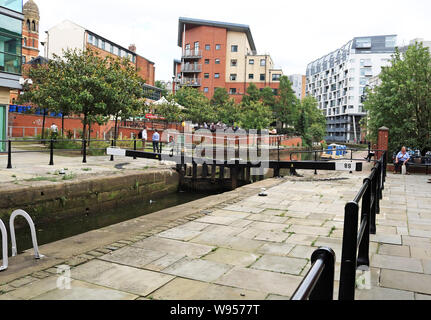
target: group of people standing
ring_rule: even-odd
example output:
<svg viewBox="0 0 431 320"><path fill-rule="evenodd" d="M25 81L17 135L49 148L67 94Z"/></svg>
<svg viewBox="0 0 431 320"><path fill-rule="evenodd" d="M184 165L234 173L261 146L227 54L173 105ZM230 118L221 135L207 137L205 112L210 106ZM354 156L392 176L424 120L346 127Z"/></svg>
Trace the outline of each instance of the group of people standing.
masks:
<svg viewBox="0 0 431 320"><path fill-rule="evenodd" d="M160 135L157 129L153 132L152 138L153 152L156 153L161 153L160 139ZM148 140L148 133L146 127L144 126L143 130L139 133L138 138L142 140L143 146L145 150L146 143Z"/></svg>

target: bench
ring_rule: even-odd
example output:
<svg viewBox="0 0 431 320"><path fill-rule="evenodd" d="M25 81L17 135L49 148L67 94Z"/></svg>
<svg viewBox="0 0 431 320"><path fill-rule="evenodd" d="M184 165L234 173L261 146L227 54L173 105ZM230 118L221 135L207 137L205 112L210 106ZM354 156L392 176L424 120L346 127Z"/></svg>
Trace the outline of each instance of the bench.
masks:
<svg viewBox="0 0 431 320"><path fill-rule="evenodd" d="M431 163L422 164L414 163L409 163L409 168L426 168L426 175L428 175L428 168L431 167Z"/></svg>

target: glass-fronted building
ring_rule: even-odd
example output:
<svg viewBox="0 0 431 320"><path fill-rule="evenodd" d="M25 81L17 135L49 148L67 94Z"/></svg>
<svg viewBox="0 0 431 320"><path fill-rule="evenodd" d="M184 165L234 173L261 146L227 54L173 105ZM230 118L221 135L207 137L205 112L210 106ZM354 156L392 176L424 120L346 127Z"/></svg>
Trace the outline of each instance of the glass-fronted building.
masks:
<svg viewBox="0 0 431 320"><path fill-rule="evenodd" d="M10 99L10 89L22 89L19 81L21 77L22 53L22 22L24 18L23 13L23 0L0 0L0 141L3 140L7 139L8 127L8 110ZM4 142L0 142L0 152L4 152L6 144Z"/></svg>
<svg viewBox="0 0 431 320"><path fill-rule="evenodd" d="M367 115L363 105L363 95L371 79L381 73L382 66L388 66L396 47L397 35L384 35L382 36L356 37L340 48L310 63L307 68L306 78L306 94L316 98L320 108L327 119L327 135L325 140L339 142L359 142L365 139L361 126L360 120Z"/></svg>

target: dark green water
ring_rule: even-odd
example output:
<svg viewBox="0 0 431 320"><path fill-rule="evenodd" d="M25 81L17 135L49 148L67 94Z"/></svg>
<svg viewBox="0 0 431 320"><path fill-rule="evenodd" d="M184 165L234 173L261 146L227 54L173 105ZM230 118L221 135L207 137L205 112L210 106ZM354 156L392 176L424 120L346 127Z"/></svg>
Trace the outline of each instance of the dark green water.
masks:
<svg viewBox="0 0 431 320"><path fill-rule="evenodd" d="M143 203L139 203L110 210L106 210L101 212L93 212L87 215L78 216L61 220L47 224L36 224L38 246L50 243L94 230L102 228L146 215L155 212L203 198L212 195L205 193L199 193L179 192L154 199L152 203L147 202ZM32 248L31 236L29 228L16 229L17 247L20 252ZM18 217L17 220L24 218Z"/></svg>

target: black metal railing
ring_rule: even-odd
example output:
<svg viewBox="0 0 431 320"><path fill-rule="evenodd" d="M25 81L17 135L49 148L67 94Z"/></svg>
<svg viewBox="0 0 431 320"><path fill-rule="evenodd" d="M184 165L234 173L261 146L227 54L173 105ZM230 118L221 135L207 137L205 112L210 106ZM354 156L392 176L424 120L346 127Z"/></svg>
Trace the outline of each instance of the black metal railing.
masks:
<svg viewBox="0 0 431 320"><path fill-rule="evenodd" d="M138 139L135 137L134 139L126 140L98 140L76 139L30 139L16 140L18 139L10 140L0 140L0 143L6 143L7 163L7 169L12 169L13 154L34 153L49 153L49 165L54 167L54 157L55 153L81 152L82 157L82 163L87 163L87 157L92 152L98 151L104 154L100 156L106 155L107 147L111 146L114 147L122 143L127 143L133 146L133 151L142 150L153 150L152 141L142 142L140 147L138 149ZM39 150L13 150L13 145L15 145L32 142L39 144L43 144L43 148ZM55 148L55 143L63 143L61 142L74 143L78 146L77 147L59 148ZM99 142L106 143L106 147L100 148L91 147L92 143L96 143ZM162 152L165 142L159 141L159 150ZM114 157L112 155L109 160L114 161Z"/></svg>
<svg viewBox="0 0 431 320"><path fill-rule="evenodd" d="M310 270L290 300L324 300L328 301L333 300L334 288L334 283L335 265L336 257L334 252L331 248L321 247L313 253L311 260L312 266Z"/></svg>
<svg viewBox="0 0 431 320"><path fill-rule="evenodd" d="M380 201L383 195L384 186L386 178L387 154L385 151L379 160L378 160L369 177L365 179L362 187L353 201L348 203L345 208L345 215L340 279L339 300L354 300L355 296L356 271L360 269L365 271L369 269L370 262L369 257L370 234L376 234L376 215L380 213ZM359 208L362 200L360 226L359 223Z"/></svg>
<svg viewBox="0 0 431 320"><path fill-rule="evenodd" d="M380 213L380 201L383 196L383 192L386 179L387 157L387 152L384 151L381 158L378 160L369 177L365 179L363 185L353 201L345 205L345 216L343 237L339 295L339 300L355 300L356 271L361 270L368 271L370 264L369 254L370 238L370 234L376 234L376 215ZM334 268L336 257L332 249L323 247L314 252L311 260L312 266L310 270L297 290L293 295L292 300L333 300L333 296L335 267ZM359 204L362 199L361 212L361 223L358 231L359 219Z"/></svg>

